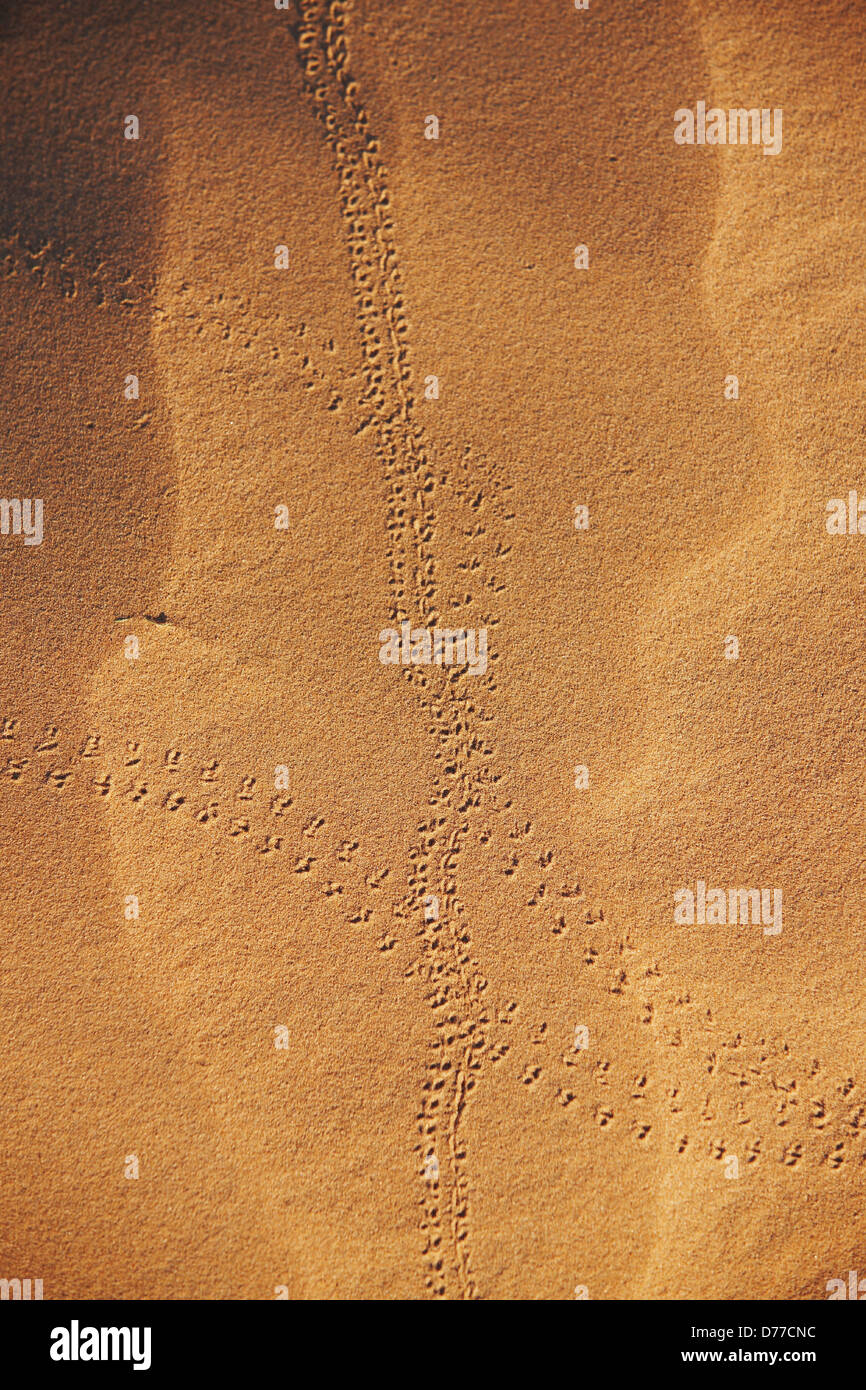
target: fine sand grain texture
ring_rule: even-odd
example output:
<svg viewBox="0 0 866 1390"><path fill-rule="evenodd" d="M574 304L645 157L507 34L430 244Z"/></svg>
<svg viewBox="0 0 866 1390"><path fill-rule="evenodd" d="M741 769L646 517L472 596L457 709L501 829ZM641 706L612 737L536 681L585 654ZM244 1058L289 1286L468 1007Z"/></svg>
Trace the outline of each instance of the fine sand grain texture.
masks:
<svg viewBox="0 0 866 1390"><path fill-rule="evenodd" d="M180 1299L816 1299L866 1261L864 566L866 533L828 530L828 501L866 495L864 460L866 9L852 0L569 1L298 0L204 6L27 0L0 19L3 499L42 499L45 535L0 534L0 818L2 826L0 1277L41 1277L45 1298ZM783 148L675 143L675 111L696 106L782 110ZM674 903L707 887L782 892L779 921L677 920ZM486 659L439 664L421 658L433 628L486 634Z"/></svg>

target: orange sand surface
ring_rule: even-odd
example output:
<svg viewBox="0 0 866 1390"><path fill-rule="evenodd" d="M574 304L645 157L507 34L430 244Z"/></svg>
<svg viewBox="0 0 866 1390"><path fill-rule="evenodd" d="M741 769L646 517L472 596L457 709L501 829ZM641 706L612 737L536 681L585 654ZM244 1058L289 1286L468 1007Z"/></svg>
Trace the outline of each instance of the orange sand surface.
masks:
<svg viewBox="0 0 866 1390"><path fill-rule="evenodd" d="M866 7L857 0L595 0L581 13L567 0L302 0L204 5L28 0L0 20L3 498L44 499L43 543L0 534L0 816L2 820L0 1277L42 1277L45 1298L810 1299L866 1262L864 571L866 536L827 531L827 500L864 492ZM783 149L676 144L673 112L696 104L784 110ZM782 889L783 928L675 922L675 893L697 885ZM487 668L380 661L380 632L402 626L487 631Z"/></svg>

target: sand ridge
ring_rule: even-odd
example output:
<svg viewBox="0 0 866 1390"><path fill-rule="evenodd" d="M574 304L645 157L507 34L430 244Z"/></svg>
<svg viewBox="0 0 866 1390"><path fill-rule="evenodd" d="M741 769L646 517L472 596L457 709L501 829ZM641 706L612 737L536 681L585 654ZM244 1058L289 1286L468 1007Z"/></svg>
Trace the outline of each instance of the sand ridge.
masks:
<svg viewBox="0 0 866 1390"><path fill-rule="evenodd" d="M94 106L50 237L31 189L4 220L10 434L31 465L6 491L48 497L46 542L31 557L4 550L9 595L23 587L4 665L2 788L9 846L6 1087L14 1115L2 1163L9 1198L3 1264L43 1276L48 1297L548 1298L823 1297L827 1280L857 1267L864 1112L858 966L863 844L859 541L826 534L824 504L856 484L860 193L854 123L859 26L850 5L643 4L578 14L559 4L447 7L299 0L286 12L229 8L207 18L166 8L125 35L126 90L110 59L126 20L100 0L76 48L69 5L56 7L73 47L45 80L55 126L23 107L19 124L49 149L70 91ZM674 891L698 881L784 888L782 934L675 926ZM785 108L783 152L677 147L672 113L697 101ZM488 670L380 663L379 631L403 623L487 631ZM26 52L51 37L41 9L9 38L4 63L21 87ZM88 199L108 170L115 222L104 232ZM118 110L141 109L142 140L118 147ZM45 412L33 411L40 357L51 360ZM130 410L117 384L134 366L144 391ZM424 140L427 111L440 114L439 141ZM589 272L574 269L575 244L589 246ZM590 530L575 531L575 505L589 505Z"/></svg>

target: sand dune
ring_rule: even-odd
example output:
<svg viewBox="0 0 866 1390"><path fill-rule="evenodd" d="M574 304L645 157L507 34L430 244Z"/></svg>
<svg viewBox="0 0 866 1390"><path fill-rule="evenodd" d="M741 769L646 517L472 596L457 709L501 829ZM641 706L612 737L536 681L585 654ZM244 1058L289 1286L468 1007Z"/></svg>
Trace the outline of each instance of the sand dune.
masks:
<svg viewBox="0 0 866 1390"><path fill-rule="evenodd" d="M574 1298L824 1298L828 1280L862 1266L859 1186L866 1149L860 953L863 880L862 537L827 534L826 501L862 489L861 15L843 0L695 4L434 6L367 1L135 11L96 1L22 8L2 33L8 128L2 221L6 497L44 497L44 543L0 536L6 604L0 766L7 866L1 985L6 1036L0 1273L39 1276L49 1298ZM783 150L675 145L674 111L697 103L784 109ZM783 890L784 928L674 923L674 893L697 884ZM380 632L402 626L487 631L488 668L379 661ZM139 140L123 140L126 113L140 116Z"/></svg>

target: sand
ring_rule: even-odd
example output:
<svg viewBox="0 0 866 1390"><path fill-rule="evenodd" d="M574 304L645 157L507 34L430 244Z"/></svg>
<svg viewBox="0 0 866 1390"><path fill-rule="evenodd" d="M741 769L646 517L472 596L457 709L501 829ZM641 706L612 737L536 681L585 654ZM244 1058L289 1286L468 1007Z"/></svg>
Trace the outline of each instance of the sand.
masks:
<svg viewBox="0 0 866 1390"><path fill-rule="evenodd" d="M828 533L827 501L866 487L860 450L864 346L863 6L844 0L658 0L577 10L565 0L427 5L420 0L185 6L31 2L3 20L2 309L3 497L44 499L44 541L1 535L0 810L3 822L2 997L4 1126L0 1155L0 1277L41 1277L46 1298L814 1299L862 1263L866 1085L863 1058L864 750L862 597L866 536ZM676 145L673 112L699 103L784 110L783 150ZM674 921L675 893L698 885L782 889L783 928ZM380 661L380 633L403 624L487 632L487 668Z"/></svg>

